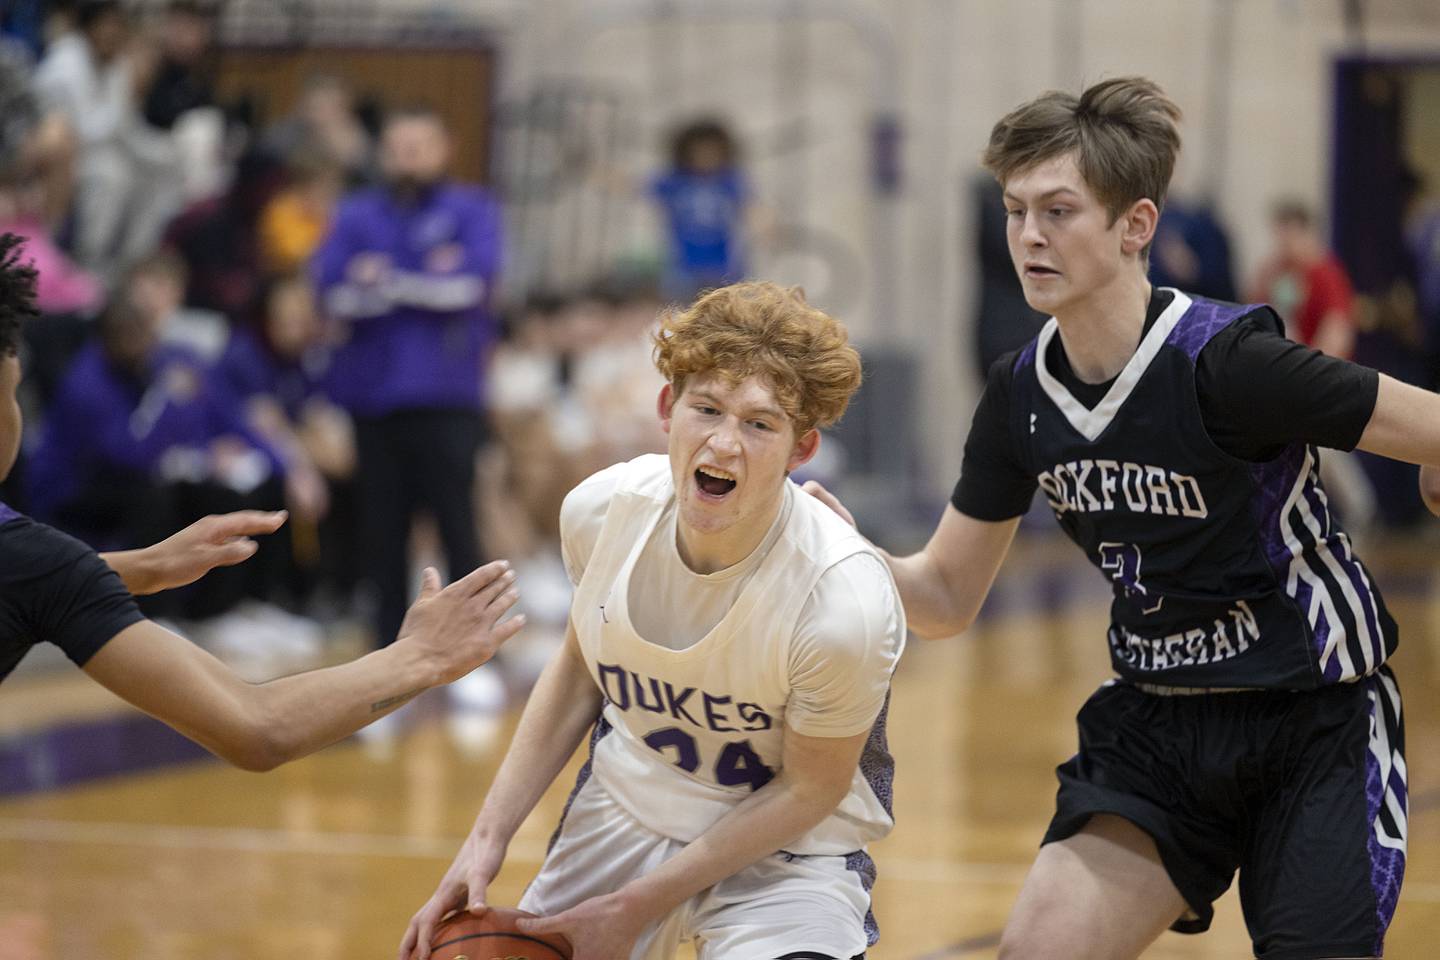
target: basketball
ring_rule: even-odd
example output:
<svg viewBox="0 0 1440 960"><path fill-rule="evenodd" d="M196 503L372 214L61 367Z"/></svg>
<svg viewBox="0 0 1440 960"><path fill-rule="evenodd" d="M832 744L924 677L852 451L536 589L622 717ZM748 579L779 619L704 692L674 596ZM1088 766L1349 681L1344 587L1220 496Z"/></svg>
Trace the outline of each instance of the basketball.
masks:
<svg viewBox="0 0 1440 960"><path fill-rule="evenodd" d="M572 953L568 939L558 934L534 935L518 932L515 920L535 915L519 910L493 906L480 916L464 912L453 915L439 926L432 938L432 960L489 960L494 957L509 960L570 960Z"/></svg>

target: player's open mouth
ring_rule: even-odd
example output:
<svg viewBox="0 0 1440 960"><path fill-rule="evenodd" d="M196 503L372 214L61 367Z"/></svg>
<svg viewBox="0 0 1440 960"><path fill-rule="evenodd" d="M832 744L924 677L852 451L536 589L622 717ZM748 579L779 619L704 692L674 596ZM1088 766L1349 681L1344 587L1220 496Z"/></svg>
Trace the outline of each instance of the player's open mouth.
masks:
<svg viewBox="0 0 1440 960"><path fill-rule="evenodd" d="M697 487L701 493L707 497L718 499L722 498L734 489L736 485L736 479L728 472L717 468L705 466L696 469L694 475Z"/></svg>
<svg viewBox="0 0 1440 960"><path fill-rule="evenodd" d="M1027 265L1025 269L1026 276L1034 278L1046 278L1059 276L1059 272L1050 268L1038 265Z"/></svg>

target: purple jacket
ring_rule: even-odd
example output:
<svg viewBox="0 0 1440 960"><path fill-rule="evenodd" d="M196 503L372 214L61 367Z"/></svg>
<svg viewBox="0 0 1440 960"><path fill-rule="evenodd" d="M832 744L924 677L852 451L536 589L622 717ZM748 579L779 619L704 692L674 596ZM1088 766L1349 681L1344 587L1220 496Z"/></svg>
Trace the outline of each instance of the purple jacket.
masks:
<svg viewBox="0 0 1440 960"><path fill-rule="evenodd" d="M316 347L295 361L279 357L264 345L258 336L249 330L235 329L216 365L216 372L222 382L242 405L256 395L267 395L278 401L293 424L298 422L305 404L318 395L330 399L328 379L332 365L331 351L326 347Z"/></svg>
<svg viewBox="0 0 1440 960"><path fill-rule="evenodd" d="M479 188L446 183L433 188L412 205L402 204L381 187L352 194L341 204L330 232L314 256L313 267L327 313L349 325L349 339L336 353L332 378L334 399L357 416L377 416L408 409L479 409L481 405L481 363L496 332L491 300L501 258L502 234L499 203Z"/></svg>
<svg viewBox="0 0 1440 960"><path fill-rule="evenodd" d="M275 473L283 473L283 462L273 449L247 426L238 400L191 351L172 345L162 345L151 354L147 377L136 379L112 367L99 343L92 341L76 355L41 426L40 439L25 473L31 507L37 517L50 517L92 482L154 476L170 451L206 448L211 441L227 435L238 436L265 455Z"/></svg>

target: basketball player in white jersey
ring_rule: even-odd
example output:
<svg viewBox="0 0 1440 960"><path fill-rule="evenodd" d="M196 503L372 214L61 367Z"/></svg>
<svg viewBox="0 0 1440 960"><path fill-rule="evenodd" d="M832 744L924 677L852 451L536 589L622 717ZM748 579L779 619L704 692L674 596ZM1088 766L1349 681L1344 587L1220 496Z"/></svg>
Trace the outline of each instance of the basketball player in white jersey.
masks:
<svg viewBox="0 0 1440 960"><path fill-rule="evenodd" d="M434 927L452 909L480 910L514 833L589 730L592 748L543 866L519 905L545 918L524 923L527 932L562 932L576 945L575 960L662 960L689 940L702 960L860 957L877 937L868 892L875 873L864 846L891 830L891 764L883 727L891 674L904 646L905 620L884 561L853 529L787 479L819 449L819 428L837 421L861 379L860 362L841 325L793 292L769 283L743 283L709 292L688 310L666 318L657 337L656 363L668 382L658 400L669 456L645 456L595 474L570 493L561 511L563 553L576 590L566 643L539 680L474 827L436 891L410 922L399 956L427 958Z"/></svg>

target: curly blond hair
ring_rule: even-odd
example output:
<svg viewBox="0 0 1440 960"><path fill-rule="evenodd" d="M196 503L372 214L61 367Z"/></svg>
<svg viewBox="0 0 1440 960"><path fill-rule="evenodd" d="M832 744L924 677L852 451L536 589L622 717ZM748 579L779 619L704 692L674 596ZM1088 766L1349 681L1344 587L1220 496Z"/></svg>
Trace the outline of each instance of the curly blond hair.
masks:
<svg viewBox="0 0 1440 960"><path fill-rule="evenodd" d="M794 424L797 438L815 427L829 427L840 419L863 377L859 354L850 344L843 324L807 303L800 288L786 288L772 282L744 282L708 291L687 309L668 312L655 336L655 364L679 396L691 377L714 373L733 386L752 376L760 376L774 391L778 402Z"/></svg>

